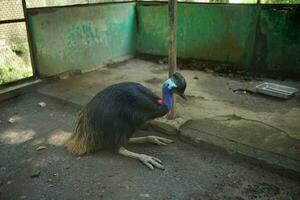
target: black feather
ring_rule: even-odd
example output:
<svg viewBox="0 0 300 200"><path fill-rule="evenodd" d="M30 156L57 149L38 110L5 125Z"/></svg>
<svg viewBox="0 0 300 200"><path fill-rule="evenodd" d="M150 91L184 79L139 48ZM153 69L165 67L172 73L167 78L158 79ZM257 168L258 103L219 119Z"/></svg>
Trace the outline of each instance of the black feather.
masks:
<svg viewBox="0 0 300 200"><path fill-rule="evenodd" d="M100 92L88 103L84 109L84 114L80 115L82 119L78 118L77 127L73 135L70 140L73 141L69 147L69 150L77 149L73 146L77 143L84 143L81 141L75 141L84 138L86 145L92 145L84 148L88 151L87 153L98 150L100 147L107 147L116 150L121 146L126 146L129 138L135 131L148 121L155 118L163 116L168 112L167 107L156 102L160 98L150 90L139 83L129 82L125 82L109 86ZM81 128L79 124L84 124L85 129ZM84 135L84 137L79 137L80 135ZM84 123L80 123L80 121L84 121ZM90 137L90 141L86 139ZM72 151L77 154L75 150Z"/></svg>

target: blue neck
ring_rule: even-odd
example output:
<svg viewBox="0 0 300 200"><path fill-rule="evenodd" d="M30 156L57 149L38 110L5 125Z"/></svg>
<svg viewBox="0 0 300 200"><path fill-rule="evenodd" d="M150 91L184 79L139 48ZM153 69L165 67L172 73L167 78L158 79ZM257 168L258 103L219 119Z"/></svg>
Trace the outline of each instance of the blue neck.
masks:
<svg viewBox="0 0 300 200"><path fill-rule="evenodd" d="M162 93L163 101L165 105L166 105L169 110L171 110L172 104L173 103L172 100L172 95L170 89L167 88L169 87L164 87L163 85Z"/></svg>

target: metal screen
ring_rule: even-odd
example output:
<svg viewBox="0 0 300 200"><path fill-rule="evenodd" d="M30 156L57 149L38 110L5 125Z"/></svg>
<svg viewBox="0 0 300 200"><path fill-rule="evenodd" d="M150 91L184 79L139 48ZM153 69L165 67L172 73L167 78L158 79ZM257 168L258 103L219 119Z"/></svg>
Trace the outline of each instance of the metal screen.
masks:
<svg viewBox="0 0 300 200"><path fill-rule="evenodd" d="M23 9L22 0L1 0L0 3L0 83L1 85L12 82L33 76L33 72L32 67L29 47L26 26Z"/></svg>

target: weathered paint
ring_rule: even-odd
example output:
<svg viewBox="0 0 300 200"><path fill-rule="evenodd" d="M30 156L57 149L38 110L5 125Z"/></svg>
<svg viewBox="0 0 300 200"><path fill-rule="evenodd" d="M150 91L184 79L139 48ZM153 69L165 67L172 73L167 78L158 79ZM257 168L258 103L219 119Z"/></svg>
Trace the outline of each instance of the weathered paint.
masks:
<svg viewBox="0 0 300 200"><path fill-rule="evenodd" d="M179 4L177 13L178 15L177 46L178 56L182 58L194 58L208 60L213 60L223 62L243 63L247 59L249 59L249 48L253 46L254 37L253 30L255 29L256 15L257 11L256 7L243 6L219 5L189 4ZM160 54L167 55L167 32L168 28L167 11L167 5L159 5L151 6L141 4L137 6L138 18L138 43L137 48L140 52L152 54Z"/></svg>
<svg viewBox="0 0 300 200"><path fill-rule="evenodd" d="M237 64L251 69L270 70L279 70L287 72L300 72L300 54L299 9L277 10L279 9L266 9L266 6L254 5L194 4L190 4L180 3L177 12L178 17L177 44L178 57L183 58L191 58ZM168 24L167 5L163 4L138 3L137 8L138 25L137 42L137 52L158 55L167 55L168 45Z"/></svg>
<svg viewBox="0 0 300 200"><path fill-rule="evenodd" d="M133 54L135 50L135 3L123 3L119 4L111 4L90 6L57 8L42 9L40 10L35 9L29 12L29 17L30 27L33 37L33 43L36 55L37 65L42 76L49 76L66 71L78 69L87 69L100 64L108 60L117 58L123 56Z"/></svg>
<svg viewBox="0 0 300 200"><path fill-rule="evenodd" d="M37 66L43 76L49 76L63 72L76 69L86 70L107 61L130 54L134 54L136 50L141 53L168 56L168 8L166 4L156 3L141 3L119 3L89 6L34 9L29 9L29 27L32 33L33 45ZM282 10L264 5L197 4L179 3L177 11L177 53L179 58L191 58L237 64L255 70L268 70L300 73L300 39L299 6L287 9L281 6Z"/></svg>
<svg viewBox="0 0 300 200"><path fill-rule="evenodd" d="M265 8L261 10L261 14L259 26L260 26L259 45L256 52L257 61L256 66L261 67L265 67L269 70L275 71L292 72L300 72L300 7L292 9L279 9Z"/></svg>

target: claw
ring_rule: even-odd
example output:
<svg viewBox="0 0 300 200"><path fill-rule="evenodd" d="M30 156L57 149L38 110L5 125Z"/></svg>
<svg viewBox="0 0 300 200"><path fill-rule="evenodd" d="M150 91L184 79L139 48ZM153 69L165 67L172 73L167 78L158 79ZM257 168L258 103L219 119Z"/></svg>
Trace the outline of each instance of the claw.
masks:
<svg viewBox="0 0 300 200"><path fill-rule="evenodd" d="M149 168L152 170L154 169L154 167L161 169L164 169L163 165L162 165L160 160L157 158L150 156L142 154L141 154L139 158L139 160Z"/></svg>
<svg viewBox="0 0 300 200"><path fill-rule="evenodd" d="M168 144L173 142L173 140L167 139L162 137L154 136L148 136L148 140L151 144L152 143L159 145L163 145L164 146Z"/></svg>

